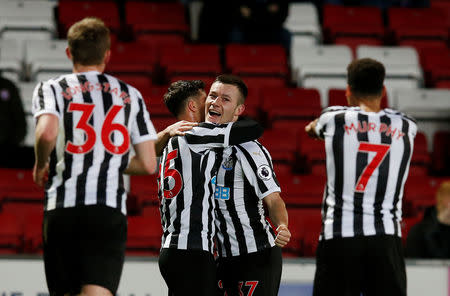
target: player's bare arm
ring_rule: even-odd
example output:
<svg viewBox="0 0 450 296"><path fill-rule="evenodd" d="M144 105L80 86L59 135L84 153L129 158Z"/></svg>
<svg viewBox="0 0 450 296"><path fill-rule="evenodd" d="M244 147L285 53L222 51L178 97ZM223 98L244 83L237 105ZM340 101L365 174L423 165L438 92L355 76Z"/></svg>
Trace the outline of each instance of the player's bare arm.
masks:
<svg viewBox="0 0 450 296"><path fill-rule="evenodd" d="M156 154L157 156L161 156L165 147L170 139L171 137L178 136L184 136L186 131L190 131L193 127L198 125L199 124L195 122L191 122L184 120L175 123L167 127L162 131L157 134L157 139L155 143L155 148Z"/></svg>
<svg viewBox="0 0 450 296"><path fill-rule="evenodd" d="M290 240L291 234L288 228L288 215L285 204L281 197L279 192L273 192L264 198L264 201L268 209L270 219L276 228L277 236L275 240L275 244L280 247L284 247Z"/></svg>
<svg viewBox="0 0 450 296"><path fill-rule="evenodd" d="M318 120L318 118L309 123L305 128L305 130L309 136L310 137L316 139L320 139L318 135L316 134L315 130Z"/></svg>
<svg viewBox="0 0 450 296"><path fill-rule="evenodd" d="M139 175L152 174L156 172L156 166L157 160L156 162L155 147L155 141L149 140L150 141L145 141L134 145L134 149L136 154L132 157L128 166L124 173L132 175Z"/></svg>
<svg viewBox="0 0 450 296"><path fill-rule="evenodd" d="M35 134L35 164L33 170L33 178L35 183L39 186L43 187L47 180L48 164L48 160L51 153L55 146L58 133L58 124L59 120L57 116L52 114L42 114L38 119Z"/></svg>

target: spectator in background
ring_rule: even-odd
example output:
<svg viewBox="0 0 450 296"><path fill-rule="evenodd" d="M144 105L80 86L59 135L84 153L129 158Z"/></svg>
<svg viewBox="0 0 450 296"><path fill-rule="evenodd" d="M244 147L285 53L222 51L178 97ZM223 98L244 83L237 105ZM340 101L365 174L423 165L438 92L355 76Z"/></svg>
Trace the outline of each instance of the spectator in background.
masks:
<svg viewBox="0 0 450 296"><path fill-rule="evenodd" d="M17 161L20 160L19 151L20 151L19 147L25 137L27 130L26 120L21 98L17 86L11 81L0 76L0 126L2 127L0 130L0 167L17 167Z"/></svg>
<svg viewBox="0 0 450 296"><path fill-rule="evenodd" d="M231 1L233 25L230 38L231 42L244 43L279 43L289 50L291 37L289 31L283 28L283 24L288 15L288 1L284 0L241 0L241 1Z"/></svg>
<svg viewBox="0 0 450 296"><path fill-rule="evenodd" d="M199 41L209 43L215 43L224 44L228 42L228 36L231 25L232 27L231 10L230 1L222 0L216 0L212 1L204 0L199 19Z"/></svg>
<svg viewBox="0 0 450 296"><path fill-rule="evenodd" d="M408 257L419 258L450 259L450 181L445 181L440 186L436 194L436 206L428 208L425 212L423 220L414 226L408 234L406 246L406 256Z"/></svg>

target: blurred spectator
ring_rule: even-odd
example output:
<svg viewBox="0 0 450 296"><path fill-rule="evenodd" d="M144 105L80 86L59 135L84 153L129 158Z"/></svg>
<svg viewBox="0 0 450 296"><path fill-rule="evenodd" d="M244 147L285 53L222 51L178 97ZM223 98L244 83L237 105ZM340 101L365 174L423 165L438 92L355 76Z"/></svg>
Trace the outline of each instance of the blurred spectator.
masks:
<svg viewBox="0 0 450 296"><path fill-rule="evenodd" d="M21 98L17 86L11 81L0 76L0 156L0 167L18 167L18 162L22 162L20 154L20 145L25 137L27 129L26 120Z"/></svg>
<svg viewBox="0 0 450 296"><path fill-rule="evenodd" d="M428 208L425 212L423 220L412 228L407 238L406 251L406 256L416 258L429 258L450 259L450 181L445 181L440 186L436 194L436 206Z"/></svg>
<svg viewBox="0 0 450 296"><path fill-rule="evenodd" d="M232 22L231 14L232 10L231 8L230 1L224 0L203 0L203 4L202 9L200 14L199 27L199 41L203 42L212 43L217 43L224 44L228 42L228 36Z"/></svg>
<svg viewBox="0 0 450 296"><path fill-rule="evenodd" d="M288 15L288 0L235 0L230 2L232 10L232 15L233 25L230 38L230 42L245 43L279 43L289 50L291 37L289 31L283 28L283 24Z"/></svg>

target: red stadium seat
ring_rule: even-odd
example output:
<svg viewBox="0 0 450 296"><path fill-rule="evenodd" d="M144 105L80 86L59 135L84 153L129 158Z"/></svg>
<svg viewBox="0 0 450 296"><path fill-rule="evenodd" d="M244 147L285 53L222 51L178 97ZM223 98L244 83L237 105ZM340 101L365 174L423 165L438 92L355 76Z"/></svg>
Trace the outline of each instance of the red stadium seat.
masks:
<svg viewBox="0 0 450 296"><path fill-rule="evenodd" d="M101 0L97 1L81 0L60 0L58 4L58 19L62 30L64 30L63 34L64 36L71 25L87 16L93 16L102 19L108 27L114 30L118 30L120 26L120 19L117 4L113 1L105 1Z"/></svg>
<svg viewBox="0 0 450 296"><path fill-rule="evenodd" d="M424 71L426 80L428 85L432 86L441 80L442 81L450 81L450 49L443 47L430 47L426 48L422 48L419 52L420 59L422 67Z"/></svg>
<svg viewBox="0 0 450 296"><path fill-rule="evenodd" d="M25 201L38 202L42 203L44 198L44 193L43 189L36 185L33 180L31 170L17 169L12 169L0 168L0 196L9 200Z"/></svg>
<svg viewBox="0 0 450 296"><path fill-rule="evenodd" d="M284 48L280 45L255 45L233 44L228 44L225 48L225 60L227 69L234 74L242 76L272 76L286 78L288 74L287 57Z"/></svg>
<svg viewBox="0 0 450 296"><path fill-rule="evenodd" d="M446 174L450 174L450 131L439 131L434 134L433 139L433 146L434 148L432 154L432 170L437 173L442 175Z"/></svg>
<svg viewBox="0 0 450 296"><path fill-rule="evenodd" d="M165 70L166 74L169 79L175 75L203 75L207 77L215 76L221 73L222 70L219 53L219 48L217 45L209 44L204 44L202 45L198 44L196 45L190 45L172 46L165 48L161 53L160 65Z"/></svg>
<svg viewBox="0 0 450 296"><path fill-rule="evenodd" d="M264 88L262 91L262 99L263 101L262 106L263 110L266 115L268 122L271 122L277 119L313 119L319 116L321 111L320 100L320 93L315 89L289 88Z"/></svg>
<svg viewBox="0 0 450 296"><path fill-rule="evenodd" d="M328 106L348 106L348 103L346 97L346 91L341 89L331 89L328 91L328 95L329 101ZM383 109L388 107L387 100L388 102L387 95L382 98L381 104L381 108Z"/></svg>
<svg viewBox="0 0 450 296"><path fill-rule="evenodd" d="M450 79L448 80L442 80L435 83L435 88L440 89L450 89Z"/></svg>
<svg viewBox="0 0 450 296"><path fill-rule="evenodd" d="M428 146L426 136L423 132L418 132L415 138L414 143L414 147L413 154L411 160L411 164L416 165L430 166L429 165L431 160L430 155L428 151Z"/></svg>
<svg viewBox="0 0 450 296"><path fill-rule="evenodd" d="M435 194L442 180L442 179L433 177L421 176L409 176L405 184L404 190L403 203L403 208L406 216L410 216L414 215L419 211L424 209L422 208L435 203Z"/></svg>
<svg viewBox="0 0 450 296"><path fill-rule="evenodd" d="M116 74L115 77L129 84L134 87L138 90L140 91L141 89L148 88L152 86L152 79L150 76L140 75L142 74L137 75L129 74Z"/></svg>
<svg viewBox="0 0 450 296"><path fill-rule="evenodd" d="M39 213L30 214L25 216L24 231L24 252L29 253L42 253L43 251L42 231L43 211Z"/></svg>
<svg viewBox="0 0 450 296"><path fill-rule="evenodd" d="M158 193L157 176L155 175L151 175L149 176L130 176L130 194L137 198L138 207L140 208L146 205L155 205L159 203L158 197Z"/></svg>
<svg viewBox="0 0 450 296"><path fill-rule="evenodd" d="M115 74L122 73L143 74L148 75L154 72L157 61L157 57L155 49L146 44L139 42L117 42L111 46L111 58L109 63L107 64L106 71Z"/></svg>
<svg viewBox="0 0 450 296"><path fill-rule="evenodd" d="M356 7L332 5L324 5L323 15L324 23L323 23L325 39L333 43L337 37L354 37L358 38L363 37L377 39L382 42L384 35L384 28L381 9L374 7Z"/></svg>
<svg viewBox="0 0 450 296"><path fill-rule="evenodd" d="M157 255L161 246L161 242L162 228L161 224L160 215L153 214L155 215L143 216L128 216L128 231L127 238L126 251L127 255Z"/></svg>
<svg viewBox="0 0 450 296"><path fill-rule="evenodd" d="M181 46L185 43L184 36L177 34L154 34L148 33L150 34L139 34L136 38L137 41L141 43L149 46L156 49L158 57L160 57L161 51L165 48L172 46Z"/></svg>
<svg viewBox="0 0 450 296"><path fill-rule="evenodd" d="M261 92L260 88L250 88L249 86L248 91L248 95L245 101L245 105L244 116L248 116L257 120L260 119L261 115Z"/></svg>
<svg viewBox="0 0 450 296"><path fill-rule="evenodd" d="M186 33L188 30L188 26L185 19L185 12L183 4L178 2L172 2L168 3L160 2L132 1L127 1L125 5L126 14L125 16L127 24L132 26L135 33L151 32L168 33L168 32L175 33Z"/></svg>
<svg viewBox="0 0 450 296"><path fill-rule="evenodd" d="M408 234L412 227L418 223L422 220L422 215L415 215L417 216L409 217L404 217L401 222L401 231L403 245L404 243L405 245Z"/></svg>
<svg viewBox="0 0 450 296"><path fill-rule="evenodd" d="M277 162L289 164L289 163L293 163L295 155L296 145L296 134L294 131L286 130L275 130L266 130L263 135L259 140L268 150L270 152L273 162ZM283 138L285 140L279 140Z"/></svg>
<svg viewBox="0 0 450 296"><path fill-rule="evenodd" d="M163 130L170 125L178 121L177 120L175 117L153 117L155 118L151 118L153 124L157 132L159 132Z"/></svg>
<svg viewBox="0 0 450 296"><path fill-rule="evenodd" d="M14 214L5 212L1 212L0 215L0 254L15 254L21 252L23 247L23 229L21 223L17 219L17 218Z"/></svg>
<svg viewBox="0 0 450 296"><path fill-rule="evenodd" d="M157 117L174 117L167 108L164 103L163 97L169 87L165 86L150 86L148 87L143 87L139 89L141 93L146 104L148 110L152 117L151 118L152 120Z"/></svg>
<svg viewBox="0 0 450 296"><path fill-rule="evenodd" d="M283 198L288 207L308 207L319 208L321 204L326 181L325 176L301 175L282 175L278 174L277 177L281 187Z"/></svg>
<svg viewBox="0 0 450 296"><path fill-rule="evenodd" d="M292 242L294 250L298 248L302 256L309 257L314 257L318 242L322 224L321 217L321 213L320 209L298 209L288 208L289 222L289 228L292 235L291 242L285 247L288 247ZM300 247L297 246L300 244Z"/></svg>
<svg viewBox="0 0 450 296"><path fill-rule="evenodd" d="M307 172L311 172L313 168L318 165L324 165L326 157L325 152L325 146L323 141L310 138L305 132L301 132L299 138L298 136L297 148L299 165L304 167ZM322 175L324 171L321 171L320 175ZM317 170L314 174L318 174Z"/></svg>

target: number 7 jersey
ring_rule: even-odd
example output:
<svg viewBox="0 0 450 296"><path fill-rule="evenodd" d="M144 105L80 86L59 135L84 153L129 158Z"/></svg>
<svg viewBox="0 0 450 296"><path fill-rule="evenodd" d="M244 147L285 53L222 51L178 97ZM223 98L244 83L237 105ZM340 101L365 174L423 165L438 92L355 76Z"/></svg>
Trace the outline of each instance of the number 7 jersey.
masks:
<svg viewBox="0 0 450 296"><path fill-rule="evenodd" d="M401 230L400 226L403 189L408 173L417 127L414 120L402 113L389 109L385 109L378 112L366 112L357 107L349 107L333 106L323 110L316 126L316 133L325 140L327 178L322 209L322 228L321 239L328 239L340 237L366 236L387 234L401 236Z"/></svg>
<svg viewBox="0 0 450 296"><path fill-rule="evenodd" d="M156 132L152 124L141 95L135 88L109 75L93 71L89 72L64 75L38 84L34 90L32 108L34 117L38 118L41 114L53 114L59 118L59 125L56 145L50 156L48 181L45 188L45 210L51 210L57 208L99 204L106 205L117 209L126 215L126 194L123 181L123 172L128 166L130 146L144 141L156 139Z"/></svg>

